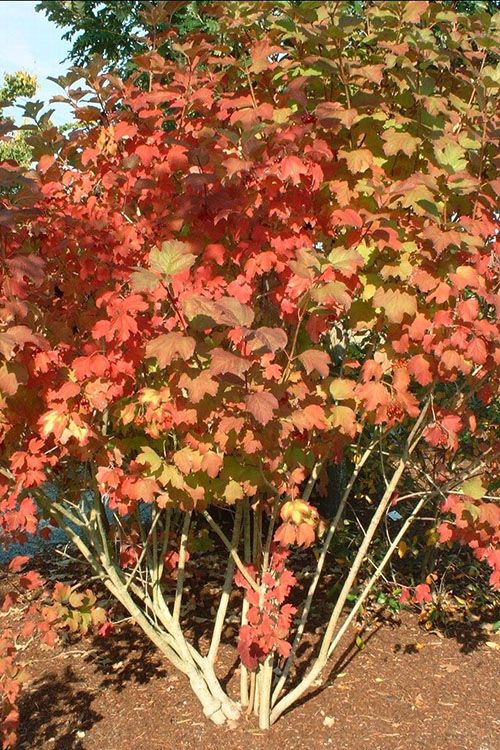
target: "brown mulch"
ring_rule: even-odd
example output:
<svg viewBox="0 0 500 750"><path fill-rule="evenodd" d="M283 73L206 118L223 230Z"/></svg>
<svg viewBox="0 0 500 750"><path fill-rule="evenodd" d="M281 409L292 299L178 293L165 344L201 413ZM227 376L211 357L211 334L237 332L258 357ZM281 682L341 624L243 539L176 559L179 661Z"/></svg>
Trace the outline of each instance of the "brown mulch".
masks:
<svg viewBox="0 0 500 750"><path fill-rule="evenodd" d="M500 750L500 696L497 689L500 663L499 638L469 624L446 634L423 631L413 615L406 614L400 624L377 623L364 635L365 647L360 651L347 639L326 688L316 688L267 733L259 731L254 717L243 718L235 729L214 727L204 717L183 676L168 665L134 626L125 625L112 638L87 639L55 650L33 643L27 653L32 681L22 698L19 750L137 750L140 746L152 750L186 749L217 750L273 750L330 748L338 750ZM229 674L229 689L236 695L238 675L232 650L225 646L223 667Z"/></svg>

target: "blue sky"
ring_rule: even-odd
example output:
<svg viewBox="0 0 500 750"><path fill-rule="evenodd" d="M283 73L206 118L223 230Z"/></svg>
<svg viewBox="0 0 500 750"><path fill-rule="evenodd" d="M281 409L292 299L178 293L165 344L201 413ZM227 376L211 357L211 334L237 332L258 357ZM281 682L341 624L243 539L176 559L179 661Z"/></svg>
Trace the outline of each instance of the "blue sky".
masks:
<svg viewBox="0 0 500 750"><path fill-rule="evenodd" d="M0 0L0 86L5 73L12 73L21 69L37 75L39 88L35 97L47 104L52 96L63 93L58 85L45 79L49 76L58 76L64 73L70 64L61 62L68 55L69 43L61 39L63 31L48 21L44 14L35 11L36 2L29 0ZM52 105L56 110L52 120L57 124L61 124L70 120L69 109L63 104ZM19 110L8 109L4 112L19 120Z"/></svg>

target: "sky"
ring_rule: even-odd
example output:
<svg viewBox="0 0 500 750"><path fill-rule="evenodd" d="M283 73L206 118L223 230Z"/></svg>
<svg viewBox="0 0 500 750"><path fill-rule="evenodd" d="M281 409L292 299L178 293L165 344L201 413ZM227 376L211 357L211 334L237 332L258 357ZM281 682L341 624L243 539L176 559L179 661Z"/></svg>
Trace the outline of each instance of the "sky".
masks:
<svg viewBox="0 0 500 750"><path fill-rule="evenodd" d="M13 73L19 70L24 70L37 76L39 85L35 98L47 104L52 96L64 93L57 84L47 81L47 76L60 76L71 64L62 62L69 52L69 43L61 39L63 31L48 20L43 13L35 11L36 0L0 0L0 85L2 84L4 73ZM52 118L55 124L62 124L71 120L69 108L61 104L50 105L56 110ZM10 108L3 112L19 121L20 109Z"/></svg>

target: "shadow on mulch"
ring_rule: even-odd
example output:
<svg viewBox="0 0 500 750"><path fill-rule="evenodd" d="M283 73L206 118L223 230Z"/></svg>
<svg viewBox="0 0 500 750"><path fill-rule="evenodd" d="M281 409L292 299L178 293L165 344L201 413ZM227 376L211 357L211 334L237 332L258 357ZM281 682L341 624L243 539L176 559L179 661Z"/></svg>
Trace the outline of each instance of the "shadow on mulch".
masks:
<svg viewBox="0 0 500 750"><path fill-rule="evenodd" d="M469 654L476 650L487 642L489 638L488 634L480 622L465 623L461 622L447 623L441 630L446 638L453 639L459 644L461 653L465 654Z"/></svg>
<svg viewBox="0 0 500 750"><path fill-rule="evenodd" d="M107 692L120 694L131 684L145 686L153 680L168 678L171 669L153 644L134 626L125 623L112 637L88 639L83 647L85 655L72 665L64 666L45 651L41 654L45 669L23 694L20 704L20 728L18 750L88 750L89 746L83 736L107 717L99 712L100 696ZM186 622L191 620L192 626L189 636L196 646L211 634L215 585L204 576L192 576L185 598ZM480 648L488 639L488 634L479 622L454 622L435 627L444 640L457 642L461 654L470 654ZM353 664L356 673L357 658L362 652L353 638L346 637L341 645L342 651L331 668L324 685L316 687L292 707L291 711L303 707L319 695L324 694L322 701L326 702L326 689L335 684L340 674ZM322 607L311 613L311 628L315 635L306 637L298 652L297 670L293 676L294 681L300 679L306 669L321 633ZM389 645L393 653L408 655L408 672L419 669L417 655L420 649L415 641L409 642L409 631L405 627ZM384 628L399 629L397 623L382 618L376 624L372 621L370 632L363 636L365 647ZM225 661L226 673L221 681L224 687L235 677L238 661L234 659L234 651L227 650ZM237 632L237 625L231 624L222 633L222 643L233 642ZM234 591L231 596L232 611L238 611L242 592ZM225 570L216 566L214 562L211 578L216 577L219 586ZM108 719L95 732L110 731ZM194 610L205 613L205 617L191 617ZM125 699L123 711L126 717L129 699ZM65 657L62 653L60 658L71 658L70 646Z"/></svg>
<svg viewBox="0 0 500 750"><path fill-rule="evenodd" d="M125 688L126 684L131 682L145 686L153 678L166 678L165 660L154 644L138 629L127 625L120 630L118 637L103 638L99 637L93 639L91 649L84 662L92 664L96 672L105 676L100 684L101 689L111 689L119 693Z"/></svg>
<svg viewBox="0 0 500 750"><path fill-rule="evenodd" d="M20 705L20 731L18 745L18 750L32 750L46 748L57 750L82 750L82 744L76 735L77 731L87 731L104 717L91 707L96 695L93 691L79 687L80 679L71 667L66 666L63 675L50 673L32 684L29 691L23 698Z"/></svg>
<svg viewBox="0 0 500 750"><path fill-rule="evenodd" d="M89 643L88 652L82 660L90 670L101 676L95 689L82 681L82 677L70 666L66 666L61 673L51 672L34 681L20 701L20 730L17 750L36 750L46 748L57 750L84 750L77 732L86 732L104 717L92 705L101 691L110 690L120 694L130 683L145 685L153 678L160 679L166 677L165 661L154 645L139 630L127 625L122 628L115 638L95 638Z"/></svg>
<svg viewBox="0 0 500 750"><path fill-rule="evenodd" d="M340 654L328 673L323 683L314 690L310 690L300 699L293 704L284 714L285 715L298 707L304 705L314 698L322 693L334 684L339 674L343 672L356 658L361 652L356 643L356 639L351 640ZM302 679L310 664L307 654L312 655L313 645L305 643L299 648L297 655L301 660L298 665L295 675L294 683L298 683ZM363 640L363 649L386 623L380 621Z"/></svg>

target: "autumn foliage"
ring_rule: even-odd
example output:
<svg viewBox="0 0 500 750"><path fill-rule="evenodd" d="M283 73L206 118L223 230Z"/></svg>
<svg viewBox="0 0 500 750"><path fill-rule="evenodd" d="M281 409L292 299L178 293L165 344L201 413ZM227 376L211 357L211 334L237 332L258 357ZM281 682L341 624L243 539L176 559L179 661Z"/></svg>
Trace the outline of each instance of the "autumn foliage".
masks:
<svg viewBox="0 0 500 750"><path fill-rule="evenodd" d="M374 530L393 502L407 519L417 500L443 504L440 543L465 542L493 569L491 583L498 586L498 506L492 496L498 448L492 428L498 381L498 257L495 253L497 92L495 16L457 14L447 2L374 3L361 16L349 15L348 3L235 3L215 4L223 33L219 40L196 35L180 46L170 34L177 61L166 60L153 50L137 59L139 73L126 80L101 72L99 64L71 71L62 81L80 127L63 135L44 121L36 142L34 171L17 178L8 162L1 169L8 189L2 200L0 426L1 441L0 533L5 543L33 533L42 518L64 528L102 581L167 656L187 674L208 715L218 722L238 716L238 707L224 694L212 669L220 637L216 621L207 659L183 636L182 595L185 565L203 565L203 554L189 556L189 540L202 522L231 550L219 614L224 619L232 578L245 596L238 651L264 728L310 685L300 683L283 699L279 675L288 674L300 615L287 599L296 581L289 556L292 548L318 546L320 571L340 517L321 519L312 501L314 483L324 486L328 463L347 462L354 481L361 471L387 473L386 492L375 500ZM343 603L341 596L313 669L321 670L331 649ZM93 607L59 588L58 611ZM235 525L229 540L211 506L228 508ZM86 627L102 625L105 618L87 616Z"/></svg>

